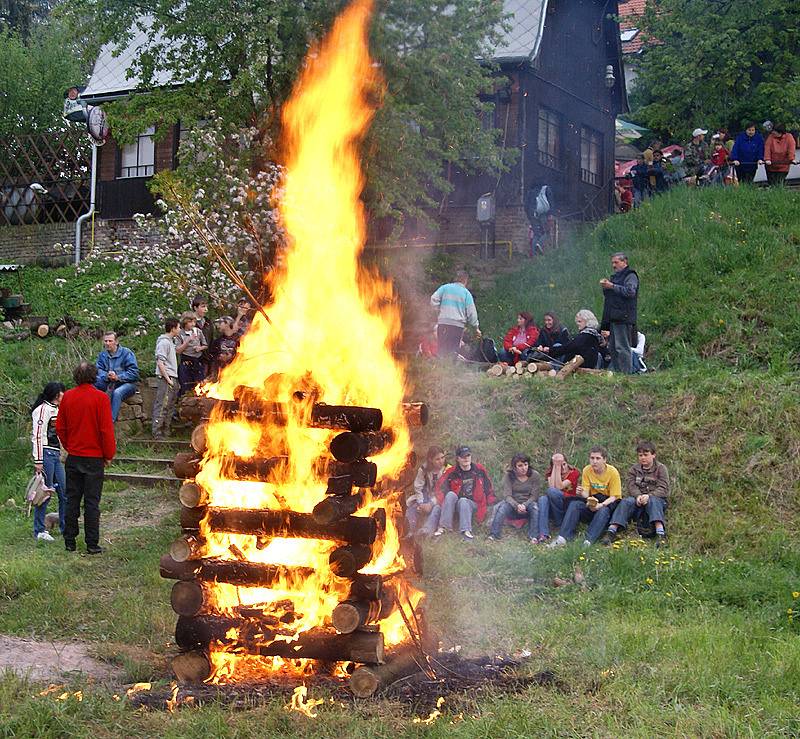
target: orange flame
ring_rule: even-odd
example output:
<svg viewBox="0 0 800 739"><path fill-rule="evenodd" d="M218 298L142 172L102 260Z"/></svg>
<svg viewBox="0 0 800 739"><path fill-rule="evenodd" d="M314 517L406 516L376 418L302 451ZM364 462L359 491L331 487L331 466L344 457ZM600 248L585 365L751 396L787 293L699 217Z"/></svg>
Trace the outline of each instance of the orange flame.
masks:
<svg viewBox="0 0 800 739"><path fill-rule="evenodd" d="M280 425L266 421L230 420L215 410L207 432L207 450L196 482L207 491L209 505L219 508L280 509L308 513L325 497L326 479L317 462L326 457L335 431L308 427L312 403L378 407L395 436L392 445L373 458L383 482L395 479L408 460L411 442L401 406L406 386L404 371L390 352L401 331L399 307L391 284L359 263L365 237L365 215L360 196L364 183L359 160L359 146L372 118L382 82L368 52L367 32L372 0L356 0L339 16L326 40L310 52L292 97L284 106L282 119L286 172L279 205L288 238L281 266L268 279L273 302L267 308L269 322L259 313L241 343L235 359L205 392L215 398L232 400L237 386L248 386L267 402L283 403L288 412ZM291 625L265 638L265 644L277 638L291 642L304 631L329 624L333 608L347 595L350 582L331 573L328 558L336 544L330 541L276 537L266 541L254 535L217 533L202 521L203 556L285 565L291 572L266 588L211 583L213 612L235 616L242 608L269 611L277 603L292 602ZM212 681L230 681L255 671L308 670L304 661L255 656L235 645L236 629L223 640L211 644ZM386 511L386 527L364 572L388 575L404 569L397 526L399 491L387 487L378 498L367 491L358 516L367 516L382 508ZM286 455L289 461L280 479L268 483L226 479L221 458L231 453L242 459ZM401 616L397 612L379 624L388 646L409 638ZM405 582L398 588L406 602L416 606L422 595ZM292 567L313 568L313 575L291 575Z"/></svg>

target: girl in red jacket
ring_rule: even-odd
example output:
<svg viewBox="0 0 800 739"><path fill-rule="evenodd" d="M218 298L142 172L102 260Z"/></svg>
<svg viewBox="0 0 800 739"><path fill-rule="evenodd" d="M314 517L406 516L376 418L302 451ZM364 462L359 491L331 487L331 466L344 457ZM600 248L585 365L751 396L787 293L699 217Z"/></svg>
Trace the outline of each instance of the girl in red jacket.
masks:
<svg viewBox="0 0 800 739"><path fill-rule="evenodd" d="M533 316L527 312L520 312L517 319L517 323L508 330L503 341L503 350L498 353L498 358L501 364L515 364L520 361L528 359L530 354L537 343L539 335L539 330L535 323Z"/></svg>

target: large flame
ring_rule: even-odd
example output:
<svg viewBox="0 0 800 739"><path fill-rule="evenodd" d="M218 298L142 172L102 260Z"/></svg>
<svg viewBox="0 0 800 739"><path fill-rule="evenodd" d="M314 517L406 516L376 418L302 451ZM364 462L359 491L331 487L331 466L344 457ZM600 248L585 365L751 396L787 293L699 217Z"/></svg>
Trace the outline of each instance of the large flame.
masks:
<svg viewBox="0 0 800 739"><path fill-rule="evenodd" d="M308 512L325 497L326 477L315 462L326 457L334 431L307 427L311 402L378 407L383 411L384 427L395 431L395 442L375 458L381 480L396 477L408 459L411 441L401 408L405 387L404 372L390 351L400 332L399 309L391 284L358 263L365 236L365 218L360 196L364 183L359 161L359 144L372 119L382 81L368 53L367 32L372 0L356 0L336 21L327 39L310 53L293 94L283 109L283 142L286 173L279 205L289 242L280 268L269 277L273 303L265 308L270 320L258 313L249 332L243 337L235 360L206 391L213 397L231 400L238 385L255 389L265 401L283 402L292 411L280 426L261 421L232 420L215 411L207 433L207 450L197 481L208 493L210 506L226 508L268 508ZM270 609L291 600L294 618L288 640L307 630L328 623L333 609L348 592L348 582L333 575L327 561L334 542L293 538L273 538L266 543L255 536L212 532L204 521L200 527L204 542L203 556L314 568L314 575L289 576L267 588L213 584L214 610L229 615L242 606ZM379 498L368 494L358 515L368 515L379 508L387 508L387 527L365 572L389 575L403 568L396 522L399 491L383 491ZM232 453L244 459L288 454L289 462L284 478L270 483L234 481L224 478L222 456ZM215 642L211 656L215 680L236 679L239 673L287 667L280 658L255 658ZM407 638L402 617L397 613L380 624L387 646ZM398 580L398 595L415 605L420 594Z"/></svg>

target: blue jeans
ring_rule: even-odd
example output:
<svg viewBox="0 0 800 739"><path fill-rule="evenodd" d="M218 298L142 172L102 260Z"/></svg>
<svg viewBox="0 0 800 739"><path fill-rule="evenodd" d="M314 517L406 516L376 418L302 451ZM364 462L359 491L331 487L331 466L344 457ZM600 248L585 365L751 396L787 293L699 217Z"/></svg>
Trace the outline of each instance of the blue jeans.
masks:
<svg viewBox="0 0 800 739"><path fill-rule="evenodd" d="M406 531L408 535L416 532L419 527L421 517L424 517L426 524L430 518L435 508L439 506L433 505L428 513L422 512L418 509L420 505L416 500L407 504L405 516L407 525ZM433 533L431 530L429 533ZM438 516L436 520L438 521Z"/></svg>
<svg viewBox="0 0 800 739"><path fill-rule="evenodd" d="M125 383L119 384L112 382L98 380L95 384L96 388L110 395L112 416L112 420L116 422L123 401L134 394L137 388L137 383Z"/></svg>
<svg viewBox="0 0 800 739"><path fill-rule="evenodd" d="M435 503L432 508L431 512L427 516L425 522L418 531L422 534L432 535L438 527L441 515L442 507L438 504Z"/></svg>
<svg viewBox="0 0 800 739"><path fill-rule="evenodd" d="M613 511L617 503L599 508L594 512L589 510L584 499L580 499L570 504L565 514L560 533L563 538L569 541L575 538L578 525L581 521L588 523L585 539L593 543L599 539L607 527Z"/></svg>
<svg viewBox="0 0 800 739"><path fill-rule="evenodd" d="M46 486L51 488L55 488L58 496L59 528L63 535L66 507L66 481L64 468L60 460L60 452L52 449L43 449L43 472ZM45 531L45 517L50 499L38 506L34 507L33 523L35 536Z"/></svg>
<svg viewBox="0 0 800 739"><path fill-rule="evenodd" d="M472 516L477 510L477 503L467 498L459 498L455 492L449 491L445 496L444 503L442 507L439 524L443 529L453 530L453 521L456 510L458 511L459 521L459 532L472 531Z"/></svg>
<svg viewBox="0 0 800 739"><path fill-rule="evenodd" d="M519 513L516 507L511 505L508 501L502 501L497 505L490 529L490 535L496 538L500 538L503 525L507 518L528 519L528 537L531 539L538 537L538 507L536 501L530 500L525 505L525 513Z"/></svg>
<svg viewBox="0 0 800 739"><path fill-rule="evenodd" d="M638 521L642 517L646 516L648 521L652 523L656 521L665 522L665 513L667 506L667 500L651 495L646 506L636 506L636 497L626 497L621 500L617 506L611 519L610 523L622 528L626 528L630 520Z"/></svg>
<svg viewBox="0 0 800 739"><path fill-rule="evenodd" d="M578 499L574 496L565 496L563 491L550 487L545 491L545 494L540 496L538 503L539 509L539 536L550 536L550 520L557 527L561 526L565 512L570 503Z"/></svg>

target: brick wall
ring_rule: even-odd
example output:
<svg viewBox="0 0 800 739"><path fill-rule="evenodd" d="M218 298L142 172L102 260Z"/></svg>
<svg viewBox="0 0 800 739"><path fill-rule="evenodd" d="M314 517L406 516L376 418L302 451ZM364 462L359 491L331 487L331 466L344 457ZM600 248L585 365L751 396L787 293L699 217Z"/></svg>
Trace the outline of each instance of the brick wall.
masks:
<svg viewBox="0 0 800 739"><path fill-rule="evenodd" d="M39 224L8 226L0 226L0 263L39 264L50 266L55 266L70 263L72 252L65 253L63 249L56 249L55 244L74 243L74 223L56 223L54 224Z"/></svg>

